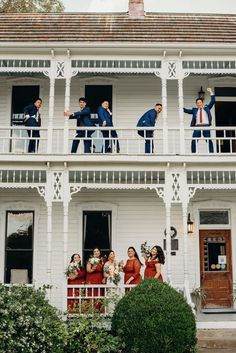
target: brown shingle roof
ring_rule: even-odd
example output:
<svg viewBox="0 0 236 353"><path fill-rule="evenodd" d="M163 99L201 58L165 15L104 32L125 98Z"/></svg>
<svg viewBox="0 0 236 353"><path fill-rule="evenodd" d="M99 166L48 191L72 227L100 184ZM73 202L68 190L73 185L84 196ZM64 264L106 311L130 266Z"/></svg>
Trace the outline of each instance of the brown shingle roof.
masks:
<svg viewBox="0 0 236 353"><path fill-rule="evenodd" d="M177 14L167 14L149 13L142 19L132 19L125 13L120 14L76 13L49 14L36 13L32 14L0 14L0 42L51 42L78 42L147 42L156 43L167 42L171 43L176 42L219 42L236 43L236 15Z"/></svg>

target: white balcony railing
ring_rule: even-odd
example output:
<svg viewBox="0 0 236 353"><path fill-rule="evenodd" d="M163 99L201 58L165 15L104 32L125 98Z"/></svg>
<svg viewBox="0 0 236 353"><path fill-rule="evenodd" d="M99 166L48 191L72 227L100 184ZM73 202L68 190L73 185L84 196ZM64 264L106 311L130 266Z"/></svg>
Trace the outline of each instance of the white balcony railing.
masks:
<svg viewBox="0 0 236 353"><path fill-rule="evenodd" d="M84 284L85 285L67 285L67 311L71 314L89 314L95 312L99 312L106 315L111 313L114 309L115 305L125 294L128 290L129 291L136 286L134 285L128 285L120 284L117 286Z"/></svg>
<svg viewBox="0 0 236 353"><path fill-rule="evenodd" d="M115 128L119 138L110 137L113 129L109 128L94 127L90 128L80 128L78 129L85 132L85 137L81 138L75 138L76 134L75 128L59 127L42 127L38 128L21 126L0 126L0 154L28 154L28 145L30 140L38 140L37 138L31 137L34 130L40 130L39 149L34 153L43 154L61 155L62 154L67 155L71 154L71 147L73 140L81 140L76 154L84 154L84 147L83 140L91 140L91 154L98 155L105 154L105 140L110 140L112 147L112 151L115 155L118 141L120 146L120 154L127 155L142 155L146 152L144 148L145 138L139 137L137 128ZM154 151L149 154L160 155L192 155L191 148L193 130L199 130L199 128L186 128L181 132L179 127L168 127L164 129L159 128L141 128L138 130L154 131L153 138L147 138L150 142L154 144ZM201 131L210 130L211 134L211 138L206 138L202 136L194 138L196 141L196 154L201 155L205 155L209 153L208 148L208 141L211 140L213 144L214 154L226 154L231 155L236 153L236 127L205 127L200 129ZM105 139L102 135L101 130L105 130L109 131L109 137ZM90 130L94 131L91 137L87 137ZM29 137L27 131L32 131Z"/></svg>

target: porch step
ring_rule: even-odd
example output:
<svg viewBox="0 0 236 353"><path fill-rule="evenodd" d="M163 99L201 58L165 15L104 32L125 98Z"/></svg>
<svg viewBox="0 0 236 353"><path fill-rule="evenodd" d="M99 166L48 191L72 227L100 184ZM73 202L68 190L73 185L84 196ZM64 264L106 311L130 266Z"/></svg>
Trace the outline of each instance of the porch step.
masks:
<svg viewBox="0 0 236 353"><path fill-rule="evenodd" d="M201 349L209 349L210 353L210 349L215 353L215 349L234 349L234 352L236 352L236 329L220 329L216 330L198 330L197 335L198 341L198 345L201 353Z"/></svg>
<svg viewBox="0 0 236 353"><path fill-rule="evenodd" d="M219 309L215 308L217 309L202 309L201 312L205 314L219 314L236 313L236 309L232 308L222 308L224 309L217 308Z"/></svg>

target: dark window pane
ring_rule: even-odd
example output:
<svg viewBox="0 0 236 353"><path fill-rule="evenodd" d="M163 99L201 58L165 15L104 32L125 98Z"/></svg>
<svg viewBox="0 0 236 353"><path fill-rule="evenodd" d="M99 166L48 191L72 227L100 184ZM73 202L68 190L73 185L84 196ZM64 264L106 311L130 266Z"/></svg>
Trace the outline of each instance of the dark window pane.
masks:
<svg viewBox="0 0 236 353"><path fill-rule="evenodd" d="M32 283L32 269L33 253L30 249L30 251L19 251L16 250L12 251L7 251L6 254L6 283L20 283L18 282ZM23 270L24 271L19 271L19 270Z"/></svg>
<svg viewBox="0 0 236 353"><path fill-rule="evenodd" d="M111 211L84 211L83 216L83 227L84 241L83 258L85 262L91 253L92 249L96 247L100 248L102 252L102 255L105 255L111 246Z"/></svg>
<svg viewBox="0 0 236 353"><path fill-rule="evenodd" d="M6 216L6 245L5 252L6 250L5 265L5 279L7 283L23 283L21 282L31 283L32 281L33 248L33 235L34 217L34 213L30 211L7 211Z"/></svg>
<svg viewBox="0 0 236 353"><path fill-rule="evenodd" d="M226 271L227 269L226 243L224 237L210 237L204 239L204 271Z"/></svg>
<svg viewBox="0 0 236 353"><path fill-rule="evenodd" d="M229 224L229 212L227 211L200 211L200 224Z"/></svg>
<svg viewBox="0 0 236 353"><path fill-rule="evenodd" d="M215 94L216 96L231 97L236 97L236 87L216 87L215 90Z"/></svg>

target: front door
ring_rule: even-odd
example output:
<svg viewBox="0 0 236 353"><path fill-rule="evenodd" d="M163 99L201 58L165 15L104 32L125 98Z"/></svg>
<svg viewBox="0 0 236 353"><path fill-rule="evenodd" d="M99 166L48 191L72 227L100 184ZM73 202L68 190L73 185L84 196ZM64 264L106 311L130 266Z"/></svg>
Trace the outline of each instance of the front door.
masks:
<svg viewBox="0 0 236 353"><path fill-rule="evenodd" d="M200 257L201 285L203 297L202 302L202 306L205 308L227 308L232 307L232 275L231 252L231 234L230 230L200 230Z"/></svg>

